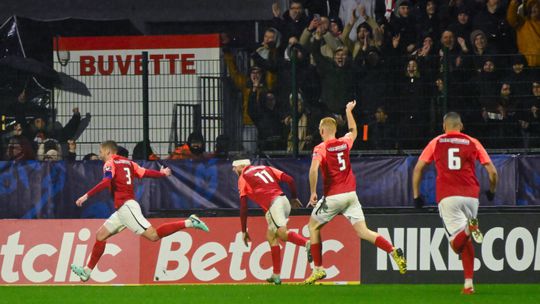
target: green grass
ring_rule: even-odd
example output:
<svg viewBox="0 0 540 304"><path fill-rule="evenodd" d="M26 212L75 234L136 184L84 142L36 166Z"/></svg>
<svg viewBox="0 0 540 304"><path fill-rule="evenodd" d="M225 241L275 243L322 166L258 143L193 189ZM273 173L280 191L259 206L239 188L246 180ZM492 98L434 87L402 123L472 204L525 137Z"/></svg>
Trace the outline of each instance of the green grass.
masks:
<svg viewBox="0 0 540 304"><path fill-rule="evenodd" d="M540 303L540 284L480 284L476 286L477 294L470 296L460 295L461 285L434 285L409 284L405 285L310 286L294 285L273 286L269 285L182 285L138 286L0 286L0 303L12 304L21 303L103 303L110 304L131 303L157 303L161 304L180 303L198 304L205 303L217 304L228 303L252 303L256 304L269 303L281 304L288 303L335 303L339 304L350 303L387 303L391 304L454 303L506 303Z"/></svg>

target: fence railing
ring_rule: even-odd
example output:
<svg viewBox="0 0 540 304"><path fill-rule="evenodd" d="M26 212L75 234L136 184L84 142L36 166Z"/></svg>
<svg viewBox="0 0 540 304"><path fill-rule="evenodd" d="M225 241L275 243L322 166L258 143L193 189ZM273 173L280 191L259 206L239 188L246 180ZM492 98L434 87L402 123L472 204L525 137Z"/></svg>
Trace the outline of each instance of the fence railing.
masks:
<svg viewBox="0 0 540 304"><path fill-rule="evenodd" d="M179 145L187 141L189 134L196 131L201 132L205 139L207 152L214 152L219 135L223 140L225 149L267 154L292 155L291 121L298 122L298 146L300 154L306 153L319 142L318 123L320 118L331 115L337 118L342 134L346 128L343 119L345 102L354 98L359 102L355 113L360 135L353 149L373 153L397 153L422 149L431 137L441 133L442 116L449 110L460 112L467 133L478 138L487 148L517 151L536 151L540 146L540 122L538 109L540 95L539 70L514 65L514 55L460 56L460 65L456 66L456 57L448 56L448 61L438 55L417 58L407 57L351 58L342 70L336 68L331 74L308 64L297 63L292 71L289 62L280 62L275 69L264 73L262 83L266 89L253 94L251 79L247 69L249 57L242 50L234 57L238 71L245 79L242 88L233 80L222 59L194 61L197 75L156 73L154 65L148 69L149 140L154 153L165 159ZM130 151L143 139L143 90L141 73L112 69L107 68L118 63L103 61L97 62L96 71L103 70L108 73L84 73L76 63L61 67L63 73L75 80L72 87L56 90L51 98L56 112L56 120L65 125L71 117L73 108L78 107L82 113L91 113L88 125L77 140L78 158L90 152L97 153L99 143L106 139L113 139ZM13 117L8 114L2 119L3 133L9 131ZM291 88L298 88L298 107L291 106ZM171 63L180 66L181 62L161 62L163 73ZM296 116L292 118L294 107L298 110Z"/></svg>

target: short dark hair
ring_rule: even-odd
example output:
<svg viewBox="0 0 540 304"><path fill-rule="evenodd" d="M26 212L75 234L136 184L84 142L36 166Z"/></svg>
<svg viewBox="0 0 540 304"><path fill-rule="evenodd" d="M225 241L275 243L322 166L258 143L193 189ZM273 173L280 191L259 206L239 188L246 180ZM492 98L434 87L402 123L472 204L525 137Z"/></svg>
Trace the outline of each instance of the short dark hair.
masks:
<svg viewBox="0 0 540 304"><path fill-rule="evenodd" d="M292 5L296 3L297 4L299 4L303 7L301 8L305 7L303 6L303 2L300 0L291 0L289 4L289 8L293 6Z"/></svg>

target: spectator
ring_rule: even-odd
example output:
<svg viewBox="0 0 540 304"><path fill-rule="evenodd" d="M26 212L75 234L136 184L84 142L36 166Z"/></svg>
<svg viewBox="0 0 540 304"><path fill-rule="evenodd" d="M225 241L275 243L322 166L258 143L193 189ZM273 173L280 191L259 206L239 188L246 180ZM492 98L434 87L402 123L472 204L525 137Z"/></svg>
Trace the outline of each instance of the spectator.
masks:
<svg viewBox="0 0 540 304"><path fill-rule="evenodd" d="M76 107L72 109L73 114L69 122L64 127L58 122L49 122L46 116L37 116L25 130L24 135L29 139L39 143L48 138L56 139L60 144L66 143L68 139L74 138L81 120L81 115L78 108Z"/></svg>
<svg viewBox="0 0 540 304"><path fill-rule="evenodd" d="M62 150L60 144L56 139L48 138L38 144L37 159L43 161L58 161L63 159Z"/></svg>
<svg viewBox="0 0 540 304"><path fill-rule="evenodd" d="M216 137L216 141L215 146L214 157L217 158L227 159L229 158L230 146L230 140L228 136L223 134L222 134Z"/></svg>
<svg viewBox="0 0 540 304"><path fill-rule="evenodd" d="M383 60L380 51L375 48L370 48L355 58L354 63L356 67L357 75L354 79L357 79L357 90L356 95L358 96L357 100L361 103L362 112L361 117L372 117L376 111L377 107L381 105L381 102L386 102L386 96L388 95L389 87L392 82L388 80L387 66Z"/></svg>
<svg viewBox="0 0 540 304"><path fill-rule="evenodd" d="M230 75L237 89L241 91L242 95L242 121L243 125L242 130L242 138L244 149L248 152L252 153L256 151L257 129L248 114L248 104L250 93L255 90L259 94L262 92L267 90L272 85L265 85L265 81L263 78L263 72L261 68L257 66L251 67L249 71L249 78L246 76L238 72L232 53L228 52L224 52L224 60Z"/></svg>
<svg viewBox="0 0 540 304"><path fill-rule="evenodd" d="M273 27L283 34L284 38L287 39L292 36L299 37L308 24L308 20L304 13L303 8L303 3L299 0L291 0L289 3L289 8L286 12L281 15L281 9L278 3L274 2L272 5L273 18L272 21Z"/></svg>
<svg viewBox="0 0 540 304"><path fill-rule="evenodd" d="M298 139L298 150L301 151L305 150L309 150L313 147L314 139L314 135L318 127L312 123L320 120L313 116L309 109L306 107L304 99L300 93L298 93L297 102ZM282 121L289 129L288 137L287 142L287 152L290 153L293 151L293 136L291 127L292 123L292 112ZM291 108L292 111L292 93L289 97Z"/></svg>
<svg viewBox="0 0 540 304"><path fill-rule="evenodd" d="M376 110L374 116L375 120L368 124L368 140L370 148L377 149L398 149L396 125L391 122L387 113L383 106L379 106Z"/></svg>
<svg viewBox="0 0 540 304"><path fill-rule="evenodd" d="M398 49L402 53L411 53L415 50L415 46L417 41L417 34L416 29L415 22L414 18L410 14L410 4L408 0L396 0L396 9L390 20L390 25L391 31L393 36L399 36L399 42Z"/></svg>
<svg viewBox="0 0 540 304"><path fill-rule="evenodd" d="M85 161L89 161L100 160L98 155L97 155L94 153L89 153L85 155L82 160Z"/></svg>
<svg viewBox="0 0 540 304"><path fill-rule="evenodd" d="M443 62L444 54L444 48L448 49L448 54L449 60L448 58L450 72L458 72L458 74L463 67L463 60L462 55L464 51L463 50L465 44L464 40L460 40L459 46L456 45L456 40L454 34L450 31L447 30L442 33L441 38L441 48L439 51L439 55L441 58L441 63Z"/></svg>
<svg viewBox="0 0 540 304"><path fill-rule="evenodd" d="M519 121L520 126L524 142L524 148L536 148L540 147L540 82L536 81L532 83L532 95L530 99L525 102L524 113L520 116Z"/></svg>
<svg viewBox="0 0 540 304"><path fill-rule="evenodd" d="M536 0L530 0L525 2L524 16L518 15L518 7L521 1L511 0L508 9L506 18L509 24L516 30L517 40L517 45L519 52L525 56L530 67L540 67L540 1Z"/></svg>
<svg viewBox="0 0 540 304"><path fill-rule="evenodd" d="M12 116L21 123L26 121L27 117L35 117L39 116L41 117L46 116L49 110L43 107L38 105L30 100L29 95L25 87L17 97L15 101L7 105L5 109L0 110L0 113L8 116ZM25 127L23 124L23 128Z"/></svg>
<svg viewBox="0 0 540 304"><path fill-rule="evenodd" d="M10 140L13 136L22 135L23 131L22 123L16 120L15 120L10 123L10 124L6 125L6 130L1 134L0 151L4 152L7 147Z"/></svg>
<svg viewBox="0 0 540 304"><path fill-rule="evenodd" d="M483 61L482 70L469 82L475 87L471 90L474 92L480 107L487 109L488 112L493 112L497 108L498 104L497 96L499 96L500 92L498 85L499 78L497 73L495 64L493 60L489 57L485 57Z"/></svg>
<svg viewBox="0 0 540 304"><path fill-rule="evenodd" d="M509 26L506 20L504 8L500 3L500 0L487 0L484 8L475 15L473 19L473 30L482 30L488 38L488 44L493 45L500 53L514 53L516 50L514 41L513 41Z"/></svg>
<svg viewBox="0 0 540 304"><path fill-rule="evenodd" d="M349 63L347 49L339 46L336 50L332 60L323 56L320 51L320 47L321 39L320 35L316 35L313 47L313 55L321 80L321 99L326 108L328 115L336 115L337 120L339 125L344 125L343 115L346 103L350 100L354 98L353 66Z"/></svg>
<svg viewBox="0 0 540 304"><path fill-rule="evenodd" d="M344 0L304 0L304 5L309 15L318 14L322 16L337 16L340 8L340 3Z"/></svg>
<svg viewBox="0 0 540 304"><path fill-rule="evenodd" d="M77 146L76 145L76 141L72 139L69 139L67 142L67 152L64 157L64 160L71 161L75 161L76 159L76 150Z"/></svg>
<svg viewBox="0 0 540 304"><path fill-rule="evenodd" d="M22 135L15 135L10 138L8 143L7 148L5 152L5 160L8 161L31 160L35 160L36 156L31 143L27 138Z"/></svg>
<svg viewBox="0 0 540 304"><path fill-rule="evenodd" d="M376 19L375 11L376 5L376 0L341 0L341 3L339 13L339 18L346 24L351 23L355 26L355 22L351 22L353 18L356 17L357 12L354 10L360 10L361 6L365 11L367 16L371 18ZM366 20L362 20L362 15L358 14L360 17L360 23L366 22Z"/></svg>
<svg viewBox="0 0 540 304"><path fill-rule="evenodd" d="M168 159L177 160L185 159L202 160L206 158L205 151L205 141L202 133L194 131L190 134L186 143L177 147L171 154Z"/></svg>
<svg viewBox="0 0 540 304"><path fill-rule="evenodd" d="M308 27L303 31L299 41L300 44L313 53L315 35L321 36L323 38L319 46L320 50L319 51L322 55L328 58L333 58L333 54L337 47L341 44L339 40L329 32L330 20L326 17L322 16L320 19L316 18L312 19Z"/></svg>
<svg viewBox="0 0 540 304"><path fill-rule="evenodd" d="M122 146L118 146L117 152L116 154L123 157L128 158L129 158L129 152L126 148Z"/></svg>
<svg viewBox="0 0 540 304"><path fill-rule="evenodd" d="M520 54L516 54L511 57L512 68L508 76L506 77L505 82L511 85L513 91L515 96L520 99L526 96L530 95L530 76L528 72L525 68L527 63L525 57Z"/></svg>
<svg viewBox="0 0 540 304"><path fill-rule="evenodd" d="M457 13L457 17L455 22L449 25L448 30L454 33L455 37L463 39L467 44L467 48L469 49L473 46L469 42L468 38L470 37L471 31L470 12L467 7L463 5L458 9Z"/></svg>
<svg viewBox="0 0 540 304"><path fill-rule="evenodd" d="M150 142L147 143L146 148L146 153L145 155L144 146L144 141L139 141L135 146L133 150L132 157L133 160L151 160L149 161L159 160L160 158L156 155L151 147Z"/></svg>
<svg viewBox="0 0 540 304"><path fill-rule="evenodd" d="M404 74L397 84L397 90L395 95L400 103L396 105L392 105L393 109L399 111L395 117L399 117L400 125L404 128L400 128L400 138L410 138L410 141L402 141L402 148L418 148L420 144L419 141L424 134L424 130L421 126L427 122L429 118L429 109L425 85L425 81L416 60L412 59L408 61Z"/></svg>
<svg viewBox="0 0 540 304"><path fill-rule="evenodd" d="M259 94L256 92L252 92L249 99L248 108L249 114L252 120L254 121L258 131L258 146L261 151L274 150L283 150L283 130L281 127L282 116L277 103L275 95L271 92L267 92L263 94Z"/></svg>
<svg viewBox="0 0 540 304"><path fill-rule="evenodd" d="M433 37L440 37L440 21L437 12L437 4L435 0L427 0L425 4L425 8L421 11L417 19L416 25L417 31L420 34L419 37L424 37L428 36ZM418 46L421 43L417 43Z"/></svg>
<svg viewBox="0 0 540 304"><path fill-rule="evenodd" d="M348 24L347 28L344 32L344 44L348 49L352 51L352 55L353 59L357 57L360 53L366 52L368 48L375 48L380 49L383 43L382 32L376 21L372 18L366 15L365 9L361 8L360 13L361 18L364 18L365 22L359 24L355 21L356 17L350 18L354 25ZM347 33L353 26L357 26L354 30L356 36L354 40L349 39L350 35L346 35Z"/></svg>
<svg viewBox="0 0 540 304"><path fill-rule="evenodd" d="M265 72L265 77L267 81L269 88L273 88L274 84L276 81L277 71L276 67L280 54L278 50L281 44L281 34L274 28L268 28L265 32L262 44L255 52L251 54L252 62L251 66L257 66L262 68Z"/></svg>
<svg viewBox="0 0 540 304"><path fill-rule="evenodd" d="M470 41L472 46L472 50L471 54L474 55L472 59L473 59L472 65L475 71L479 72L482 69L484 60L485 57L489 57L493 58L497 52L495 48L489 45L488 44L488 40L484 32L480 30L474 30L470 36Z"/></svg>
<svg viewBox="0 0 540 304"><path fill-rule="evenodd" d="M358 41L358 32L357 32L359 25L365 23L369 25L373 35L373 38L376 42L378 47L381 47L383 38L382 35L382 30L376 20L374 16L370 15L367 10L365 5L361 4L355 9L351 10L351 17L349 23L351 24L351 28L349 33L346 38L353 42Z"/></svg>

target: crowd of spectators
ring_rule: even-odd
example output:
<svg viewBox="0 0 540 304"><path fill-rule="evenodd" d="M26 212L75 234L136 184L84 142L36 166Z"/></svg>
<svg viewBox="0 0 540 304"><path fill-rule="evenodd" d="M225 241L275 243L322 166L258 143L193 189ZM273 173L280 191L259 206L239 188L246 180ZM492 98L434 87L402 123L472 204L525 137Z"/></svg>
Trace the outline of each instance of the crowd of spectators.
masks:
<svg viewBox="0 0 540 304"><path fill-rule="evenodd" d="M25 88L15 100L9 103L1 110L2 122L2 130L0 134L0 147L1 155L0 160L12 161L19 160L31 160L52 161L65 160L72 161L76 159L76 152L77 148L75 139L82 131L84 124L81 124L81 115L79 110L76 106L72 111L72 116L66 125L64 126L59 122L52 119L51 111L33 101L31 97L27 93ZM87 117L82 119L89 119L89 113Z"/></svg>
<svg viewBox="0 0 540 304"><path fill-rule="evenodd" d="M242 97L243 148L250 152L272 150L291 150L292 135L290 129L293 113L291 105L292 63L294 58L298 105L297 112L299 145L301 150L310 150L319 140L317 121L324 116L334 116L343 132L346 124L344 115L345 103L355 98L359 104L356 114L364 133L356 148L397 149L420 149L426 144L426 138L441 132L440 121L445 111L455 110L462 114L468 133L484 140L488 147L507 148L538 148L540 134L538 113L540 88L540 0L400 0L394 1L368 0L316 1L291 0L285 12L275 2L272 6L272 18L264 32L261 43L252 48L245 46L250 55L248 74L240 73L229 40L223 41L224 58L229 74Z"/></svg>

